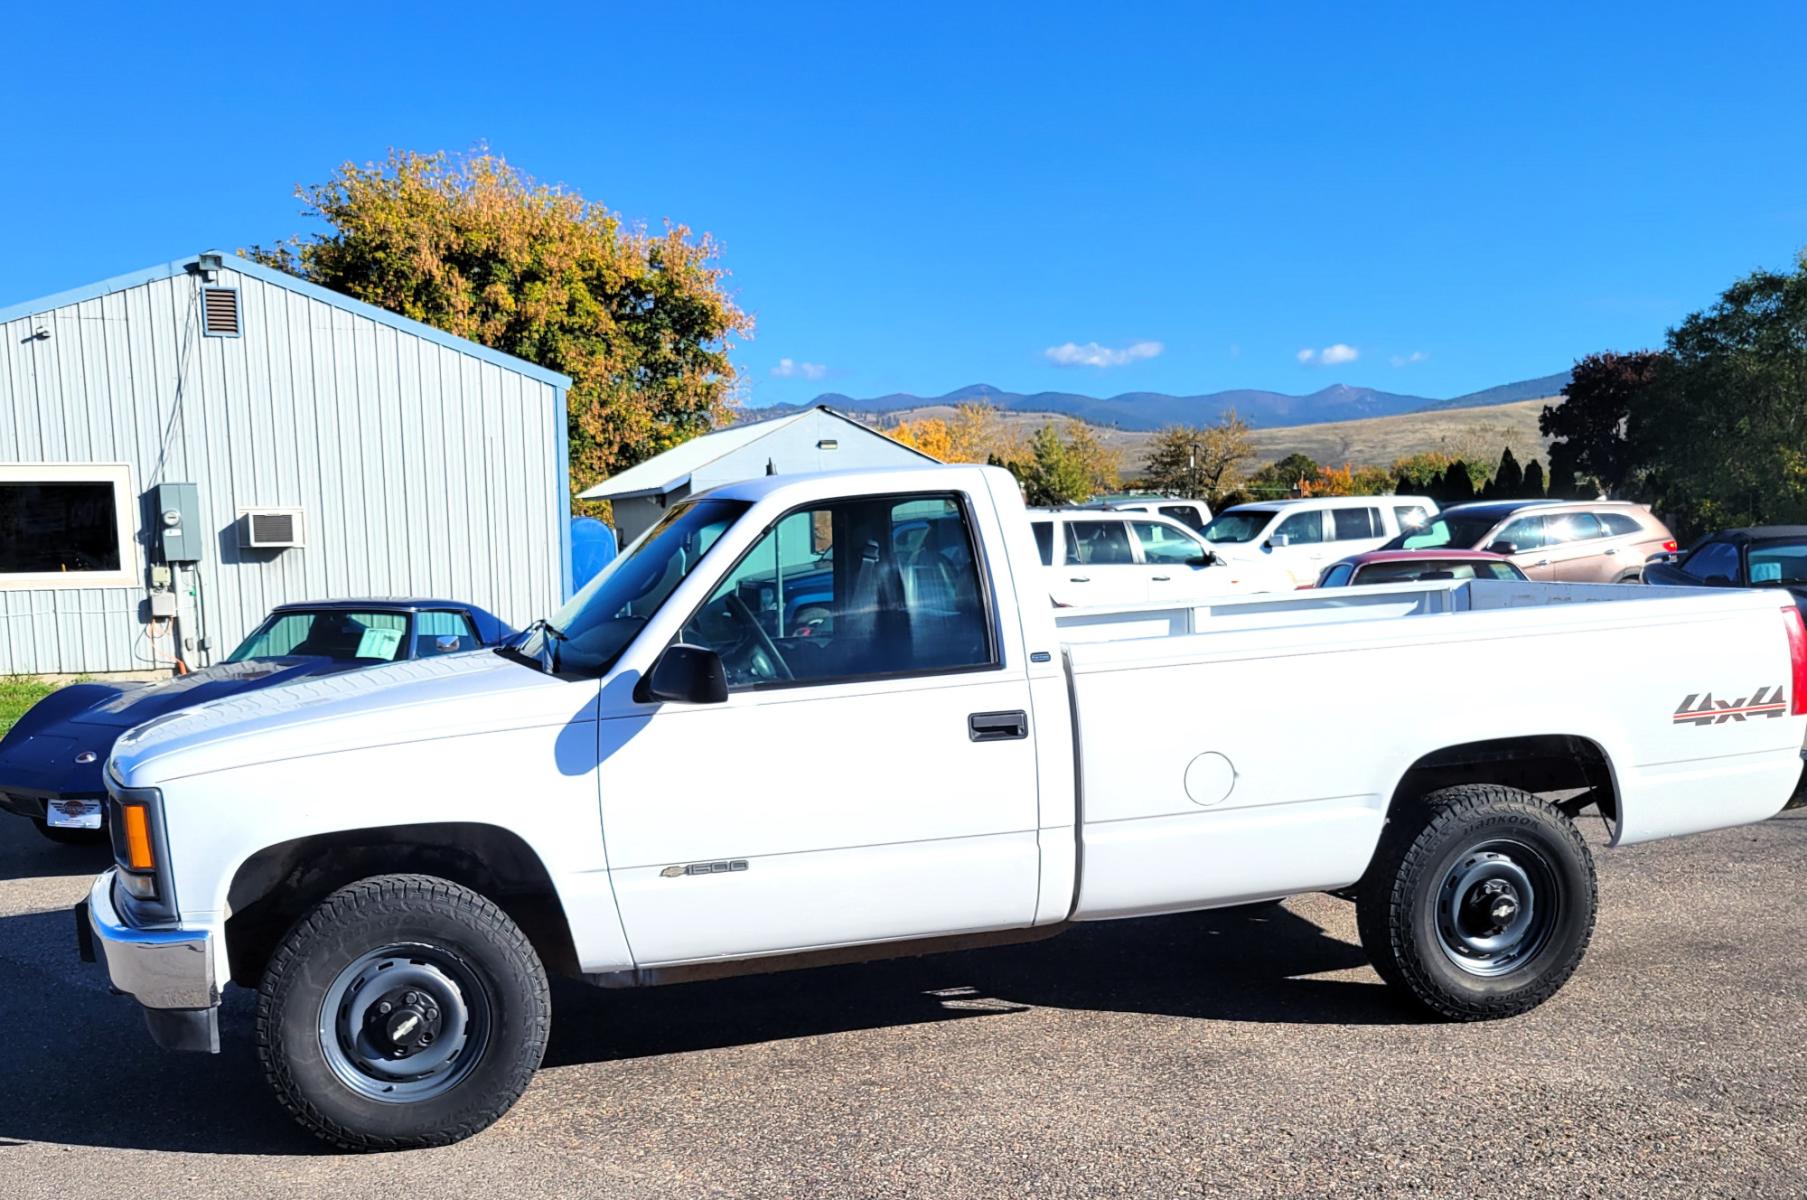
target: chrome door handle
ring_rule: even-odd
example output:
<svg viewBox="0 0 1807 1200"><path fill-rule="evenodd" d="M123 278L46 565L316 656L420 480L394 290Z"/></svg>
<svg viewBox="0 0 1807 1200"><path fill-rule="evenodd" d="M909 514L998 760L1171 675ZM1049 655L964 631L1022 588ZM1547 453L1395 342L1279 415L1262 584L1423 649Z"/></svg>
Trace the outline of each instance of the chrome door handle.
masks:
<svg viewBox="0 0 1807 1200"><path fill-rule="evenodd" d="M1608 556L1613 556L1618 554L1619 550L1616 548L1607 548L1602 552Z"/></svg>
<svg viewBox="0 0 1807 1200"><path fill-rule="evenodd" d="M1089 582L1089 577L1070 577L1070 582L1080 583L1083 582Z"/></svg>
<svg viewBox="0 0 1807 1200"><path fill-rule="evenodd" d="M1150 580L1157 582L1165 582L1170 581L1171 577L1166 575L1152 576Z"/></svg>
<svg viewBox="0 0 1807 1200"><path fill-rule="evenodd" d="M1551 564L1548 559L1543 559L1531 564L1534 567L1545 567Z"/></svg>

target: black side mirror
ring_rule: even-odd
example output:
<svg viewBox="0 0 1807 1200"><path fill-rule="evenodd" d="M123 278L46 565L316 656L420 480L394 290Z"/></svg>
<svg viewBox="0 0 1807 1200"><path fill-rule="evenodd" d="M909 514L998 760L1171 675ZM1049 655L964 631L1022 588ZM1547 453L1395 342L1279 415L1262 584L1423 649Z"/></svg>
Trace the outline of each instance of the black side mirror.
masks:
<svg viewBox="0 0 1807 1200"><path fill-rule="evenodd" d="M1215 555L1208 551L1200 551L1186 559L1186 565L1195 568L1202 568L1212 565L1217 561Z"/></svg>
<svg viewBox="0 0 1807 1200"><path fill-rule="evenodd" d="M1489 552L1501 555L1508 556L1518 553L1519 547L1514 543L1509 541L1501 540L1493 543L1486 548Z"/></svg>
<svg viewBox="0 0 1807 1200"><path fill-rule="evenodd" d="M668 646L636 688L635 699L640 702L665 701L700 704L725 702L728 695L725 671L720 655L712 649L679 643Z"/></svg>

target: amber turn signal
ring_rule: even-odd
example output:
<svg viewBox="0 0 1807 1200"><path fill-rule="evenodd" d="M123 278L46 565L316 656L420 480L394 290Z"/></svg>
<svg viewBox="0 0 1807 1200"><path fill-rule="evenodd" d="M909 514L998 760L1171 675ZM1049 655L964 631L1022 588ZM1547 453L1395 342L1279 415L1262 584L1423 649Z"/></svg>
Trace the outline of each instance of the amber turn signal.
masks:
<svg viewBox="0 0 1807 1200"><path fill-rule="evenodd" d="M127 804L121 810L125 836L126 856L126 865L134 870L146 871L154 869L155 865L148 825L147 808L141 804Z"/></svg>

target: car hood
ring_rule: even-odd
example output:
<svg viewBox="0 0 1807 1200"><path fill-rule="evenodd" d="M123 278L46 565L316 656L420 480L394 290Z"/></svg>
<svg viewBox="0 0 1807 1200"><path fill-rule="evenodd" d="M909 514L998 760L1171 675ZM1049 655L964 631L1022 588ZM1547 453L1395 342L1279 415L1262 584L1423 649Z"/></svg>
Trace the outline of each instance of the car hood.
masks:
<svg viewBox="0 0 1807 1200"><path fill-rule="evenodd" d="M154 786L175 778L251 765L434 738L567 721L595 708L596 681L575 681L548 675L487 649L309 678L176 711L129 730L116 742L111 765L126 786Z"/></svg>
<svg viewBox="0 0 1807 1200"><path fill-rule="evenodd" d="M218 664L154 683L114 685L112 695L67 718L67 724L123 730L180 709L312 676L362 668L362 664L317 657L290 657Z"/></svg>

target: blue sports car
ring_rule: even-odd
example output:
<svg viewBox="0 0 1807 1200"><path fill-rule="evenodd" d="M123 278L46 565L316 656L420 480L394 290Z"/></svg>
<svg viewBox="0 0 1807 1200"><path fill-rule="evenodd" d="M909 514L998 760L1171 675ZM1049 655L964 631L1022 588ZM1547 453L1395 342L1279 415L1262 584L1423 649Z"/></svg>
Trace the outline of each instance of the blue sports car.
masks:
<svg viewBox="0 0 1807 1200"><path fill-rule="evenodd" d="M56 690L25 713L0 742L0 808L30 819L50 840L77 844L103 841L104 785L102 773L115 741L125 730L172 711L309 677L393 662L495 646L516 632L487 611L461 601L407 598L306 602L278 606L222 663L154 683L79 683Z"/></svg>

